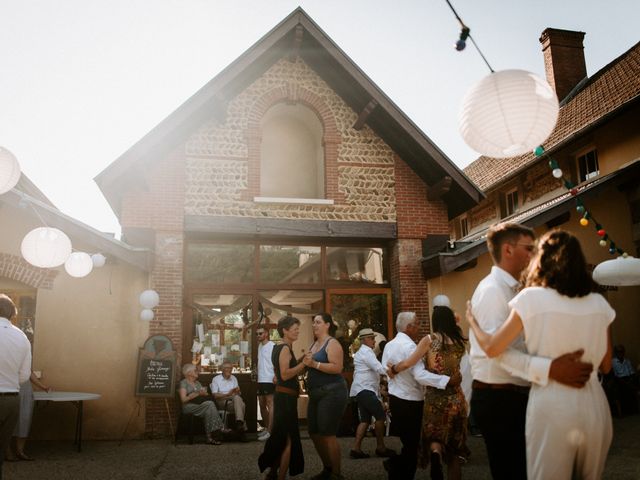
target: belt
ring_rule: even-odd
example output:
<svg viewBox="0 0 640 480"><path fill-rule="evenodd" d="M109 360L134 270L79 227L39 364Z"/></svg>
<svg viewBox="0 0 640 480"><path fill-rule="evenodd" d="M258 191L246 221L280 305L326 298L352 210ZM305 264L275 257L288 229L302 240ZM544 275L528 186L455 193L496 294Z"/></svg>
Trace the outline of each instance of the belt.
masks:
<svg viewBox="0 0 640 480"><path fill-rule="evenodd" d="M16 396L20 393L18 392L0 392L0 396Z"/></svg>
<svg viewBox="0 0 640 480"><path fill-rule="evenodd" d="M522 386L508 383L502 384L491 384L482 382L477 380L473 380L472 384L472 388L480 390L482 389L493 390L507 390L514 391L519 393L528 394L531 387L526 386Z"/></svg>
<svg viewBox="0 0 640 480"><path fill-rule="evenodd" d="M299 392L297 390L290 388L282 386L276 385L275 390L277 392L286 394L297 397L299 396Z"/></svg>

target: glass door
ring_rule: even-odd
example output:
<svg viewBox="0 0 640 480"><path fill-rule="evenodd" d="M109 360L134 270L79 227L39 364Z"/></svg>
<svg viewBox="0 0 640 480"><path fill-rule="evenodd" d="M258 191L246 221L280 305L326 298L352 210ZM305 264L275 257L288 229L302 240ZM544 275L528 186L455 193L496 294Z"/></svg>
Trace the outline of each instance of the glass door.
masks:
<svg viewBox="0 0 640 480"><path fill-rule="evenodd" d="M334 320L338 325L338 335L343 339L343 348L348 348L349 358L349 365L345 365L345 370L352 370L352 358L359 346L357 338L358 332L364 328L370 328L377 332L376 352L378 354L379 342L390 339L393 334L391 289L332 289L327 291L327 309L331 314Z"/></svg>

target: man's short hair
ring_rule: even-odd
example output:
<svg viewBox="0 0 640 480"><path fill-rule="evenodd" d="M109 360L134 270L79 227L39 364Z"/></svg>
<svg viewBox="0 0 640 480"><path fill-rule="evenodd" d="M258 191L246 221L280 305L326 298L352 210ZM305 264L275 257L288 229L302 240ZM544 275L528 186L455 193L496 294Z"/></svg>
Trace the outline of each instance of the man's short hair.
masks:
<svg viewBox="0 0 640 480"><path fill-rule="evenodd" d="M0 294L0 317L6 318L6 319L10 320L17 314L17 310L15 305L11 299L5 294Z"/></svg>
<svg viewBox="0 0 640 480"><path fill-rule="evenodd" d="M233 364L230 362L226 361L222 363L221 368L222 369L229 368L233 369Z"/></svg>
<svg viewBox="0 0 640 480"><path fill-rule="evenodd" d="M417 319L415 312L400 312L397 316L396 324L396 328L398 332L404 332L409 324L413 323Z"/></svg>
<svg viewBox="0 0 640 480"><path fill-rule="evenodd" d="M488 230L487 237L487 242L488 250L495 264L500 263L501 259L502 246L506 243L515 243L522 236L528 236L535 240L535 233L531 228L512 222L506 222L492 225Z"/></svg>

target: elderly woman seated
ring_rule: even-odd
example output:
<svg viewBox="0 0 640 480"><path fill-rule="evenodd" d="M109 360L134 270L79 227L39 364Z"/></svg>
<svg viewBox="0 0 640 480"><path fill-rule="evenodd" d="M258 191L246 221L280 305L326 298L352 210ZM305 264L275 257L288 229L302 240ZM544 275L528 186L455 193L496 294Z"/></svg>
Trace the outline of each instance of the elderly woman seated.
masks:
<svg viewBox="0 0 640 480"><path fill-rule="evenodd" d="M191 364L185 364L182 369L184 378L180 381L178 392L182 403L182 412L200 417L203 417L205 430L207 438L207 443L215 445L220 445L223 431L223 423L219 415L215 403L210 398L206 389L197 381L198 373L195 365Z"/></svg>

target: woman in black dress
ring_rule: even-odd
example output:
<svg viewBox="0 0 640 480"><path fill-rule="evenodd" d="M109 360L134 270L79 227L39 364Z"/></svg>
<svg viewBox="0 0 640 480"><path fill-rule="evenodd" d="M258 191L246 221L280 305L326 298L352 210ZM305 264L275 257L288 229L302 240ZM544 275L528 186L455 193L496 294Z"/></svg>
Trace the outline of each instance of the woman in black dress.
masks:
<svg viewBox="0 0 640 480"><path fill-rule="evenodd" d="M277 381L274 396L274 417L271 435L267 441L263 452L257 460L261 473L270 467L267 479L286 479L287 469L292 477L304 472L304 461L299 431L297 405L299 390L297 375L304 371L305 365L298 362L293 354L292 345L298 338L300 326L300 322L296 317L284 316L278 323L277 330L284 342L273 347L272 360Z"/></svg>

